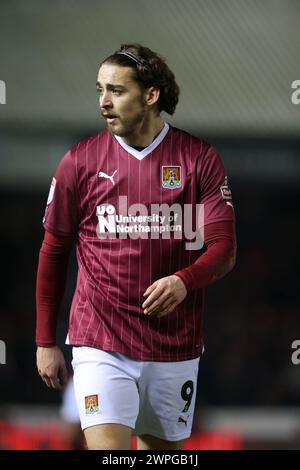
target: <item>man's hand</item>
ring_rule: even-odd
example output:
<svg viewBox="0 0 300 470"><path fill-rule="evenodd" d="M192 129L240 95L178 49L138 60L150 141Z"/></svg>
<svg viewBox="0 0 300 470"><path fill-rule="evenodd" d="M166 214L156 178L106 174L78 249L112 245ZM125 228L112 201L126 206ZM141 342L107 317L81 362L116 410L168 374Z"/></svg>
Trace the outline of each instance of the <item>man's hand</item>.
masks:
<svg viewBox="0 0 300 470"><path fill-rule="evenodd" d="M181 278L175 275L171 275L158 280L148 287L144 294L144 297L148 297L142 305L145 314L152 316L162 317L172 312L178 304L183 301L187 294L187 290Z"/></svg>
<svg viewBox="0 0 300 470"><path fill-rule="evenodd" d="M62 351L56 346L47 348L43 347L37 347L37 368L39 373L43 380L49 388L53 388L55 389L62 390L63 386L66 385L68 378L68 372L66 366L64 357Z"/></svg>

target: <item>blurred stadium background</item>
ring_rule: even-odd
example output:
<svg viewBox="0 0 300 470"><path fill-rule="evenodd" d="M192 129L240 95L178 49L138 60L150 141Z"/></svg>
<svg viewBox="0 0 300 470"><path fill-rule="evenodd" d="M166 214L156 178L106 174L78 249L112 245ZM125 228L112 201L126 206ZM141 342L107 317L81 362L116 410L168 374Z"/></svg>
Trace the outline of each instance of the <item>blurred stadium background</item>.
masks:
<svg viewBox="0 0 300 470"><path fill-rule="evenodd" d="M47 389L36 372L34 336L35 320L35 280L39 250L43 234L42 220L50 182L58 162L71 145L101 129L104 124L100 119L95 85L98 63L125 42L138 41L161 53L174 71L181 89L181 98L175 116L168 121L210 141L222 155L230 177L237 217L238 257L235 270L222 281L207 290L205 327L206 351L201 363L193 438L186 445L191 448L240 448L257 449L300 448L300 365L292 365L292 341L300 338L299 299L300 225L299 221L300 185L300 107L291 103L291 83L300 78L299 40L300 4L298 0L114 0L107 2L100 0L2 0L0 4L0 79L6 83L6 104L0 104L0 196L1 268L0 340L6 343L6 364L0 364L0 449L67 448L68 444L59 413L61 396ZM76 263L73 255L70 265L70 276L61 315L59 338L62 346L67 328L68 308L76 277Z"/></svg>

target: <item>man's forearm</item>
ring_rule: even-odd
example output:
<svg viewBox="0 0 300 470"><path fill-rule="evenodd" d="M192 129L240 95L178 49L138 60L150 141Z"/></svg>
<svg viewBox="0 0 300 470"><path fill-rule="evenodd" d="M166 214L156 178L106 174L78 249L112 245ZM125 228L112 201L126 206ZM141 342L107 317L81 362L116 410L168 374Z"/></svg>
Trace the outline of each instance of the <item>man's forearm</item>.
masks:
<svg viewBox="0 0 300 470"><path fill-rule="evenodd" d="M72 241L68 238L56 237L46 231L44 240L40 252L36 288L36 309L37 313L36 334L36 345L43 347L50 347L56 345L56 329L60 305L64 294L66 282L69 253Z"/></svg>
<svg viewBox="0 0 300 470"><path fill-rule="evenodd" d="M188 291L198 288L203 288L220 279L232 269L235 263L236 251L236 247L235 226L233 222L219 222L205 226L205 239L206 251L191 265L176 272L175 275L179 276L185 284Z"/></svg>

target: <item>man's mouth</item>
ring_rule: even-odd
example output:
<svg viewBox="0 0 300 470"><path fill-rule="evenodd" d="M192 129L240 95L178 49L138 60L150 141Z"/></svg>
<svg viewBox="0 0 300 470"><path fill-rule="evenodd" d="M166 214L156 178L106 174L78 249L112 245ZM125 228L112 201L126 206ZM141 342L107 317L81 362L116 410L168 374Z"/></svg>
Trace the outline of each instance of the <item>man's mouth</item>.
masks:
<svg viewBox="0 0 300 470"><path fill-rule="evenodd" d="M107 114L102 114L102 115L107 121L109 123L113 122L117 117L118 116Z"/></svg>

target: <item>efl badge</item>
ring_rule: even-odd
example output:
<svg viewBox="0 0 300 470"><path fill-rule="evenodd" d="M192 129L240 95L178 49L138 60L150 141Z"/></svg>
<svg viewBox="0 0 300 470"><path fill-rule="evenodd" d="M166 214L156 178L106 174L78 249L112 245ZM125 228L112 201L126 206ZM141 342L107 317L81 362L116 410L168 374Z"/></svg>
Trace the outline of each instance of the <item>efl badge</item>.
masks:
<svg viewBox="0 0 300 470"><path fill-rule="evenodd" d="M181 166L162 166L162 187L170 189L174 189L179 188L182 186L181 175Z"/></svg>
<svg viewBox="0 0 300 470"><path fill-rule="evenodd" d="M92 395L90 396L86 396L85 399L85 407L86 413L87 415L92 414L93 414L99 411L98 399L98 395Z"/></svg>
<svg viewBox="0 0 300 470"><path fill-rule="evenodd" d="M232 200L231 191L228 185L228 179L226 175L225 178L224 183L221 185L220 189L222 196L222 198L226 200Z"/></svg>

